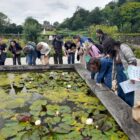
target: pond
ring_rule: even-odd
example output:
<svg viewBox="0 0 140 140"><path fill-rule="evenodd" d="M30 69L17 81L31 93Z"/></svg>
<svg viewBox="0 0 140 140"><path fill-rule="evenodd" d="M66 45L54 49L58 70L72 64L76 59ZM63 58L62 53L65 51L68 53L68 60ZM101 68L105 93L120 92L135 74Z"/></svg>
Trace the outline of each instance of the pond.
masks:
<svg viewBox="0 0 140 140"><path fill-rule="evenodd" d="M65 140L128 140L128 138L125 134L120 128L116 122L106 109L101 103L94 95L82 79L77 73L73 72L54 71L52 72L36 72L14 73L0 73L0 136L0 140Z"/></svg>

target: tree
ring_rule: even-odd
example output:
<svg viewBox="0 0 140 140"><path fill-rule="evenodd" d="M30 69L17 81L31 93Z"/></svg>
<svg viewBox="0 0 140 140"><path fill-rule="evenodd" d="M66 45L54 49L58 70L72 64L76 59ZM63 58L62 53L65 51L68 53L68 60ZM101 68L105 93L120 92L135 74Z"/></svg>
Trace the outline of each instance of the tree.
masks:
<svg viewBox="0 0 140 140"><path fill-rule="evenodd" d="M4 33L5 29L5 28L9 22L9 19L8 18L4 13L0 12L0 33Z"/></svg>
<svg viewBox="0 0 140 140"><path fill-rule="evenodd" d="M41 31L41 26L37 20L32 18L33 17L28 17L25 21L23 28L24 38L25 36L26 41L32 41L37 42L37 39Z"/></svg>
<svg viewBox="0 0 140 140"><path fill-rule="evenodd" d="M129 30L126 28L126 23L128 24L129 22L129 24L128 28L132 29L129 31L134 32L139 32L140 30L139 24L140 18L140 2L128 2L126 3L125 4L121 6L120 11L120 13L123 19L122 23L123 23L124 26L125 24L125 28L126 30L125 31ZM139 28L136 28L137 27Z"/></svg>
<svg viewBox="0 0 140 140"><path fill-rule="evenodd" d="M17 26L15 23L10 24L10 23L6 26L5 27L5 31L3 31L7 34L12 34L10 33L15 34L21 34L23 30L23 27L20 25Z"/></svg>
<svg viewBox="0 0 140 140"><path fill-rule="evenodd" d="M56 28L59 26L59 21L58 23L57 21L53 23L53 27Z"/></svg>

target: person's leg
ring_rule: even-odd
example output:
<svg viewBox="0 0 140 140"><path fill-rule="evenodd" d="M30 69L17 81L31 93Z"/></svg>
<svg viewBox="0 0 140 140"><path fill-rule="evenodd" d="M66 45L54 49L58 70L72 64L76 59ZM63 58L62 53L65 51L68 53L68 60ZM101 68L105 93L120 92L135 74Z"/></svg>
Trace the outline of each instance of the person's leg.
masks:
<svg viewBox="0 0 140 140"><path fill-rule="evenodd" d="M70 58L71 60L71 55L69 53L68 55L68 63L69 65L71 61Z"/></svg>
<svg viewBox="0 0 140 140"><path fill-rule="evenodd" d="M49 64L49 56L47 55L48 56L44 56L44 59L45 65Z"/></svg>
<svg viewBox="0 0 140 140"><path fill-rule="evenodd" d="M58 54L59 64L63 64L62 54Z"/></svg>
<svg viewBox="0 0 140 140"><path fill-rule="evenodd" d="M72 53L72 64L76 63L75 62L75 53Z"/></svg>
<svg viewBox="0 0 140 140"><path fill-rule="evenodd" d="M37 55L36 51L33 51L32 56L32 65L36 65L36 61Z"/></svg>
<svg viewBox="0 0 140 140"><path fill-rule="evenodd" d="M17 55L17 59L18 65L21 65L21 56L19 55Z"/></svg>
<svg viewBox="0 0 140 140"><path fill-rule="evenodd" d="M13 58L13 65L16 65L16 55L14 55Z"/></svg>
<svg viewBox="0 0 140 140"><path fill-rule="evenodd" d="M27 64L30 65L32 65L32 55L30 53L26 55Z"/></svg>
<svg viewBox="0 0 140 140"><path fill-rule="evenodd" d="M54 57L54 64L58 64L57 54L55 52Z"/></svg>
<svg viewBox="0 0 140 140"><path fill-rule="evenodd" d="M93 79L94 80L96 72L95 74L95 72L91 72L91 79Z"/></svg>
<svg viewBox="0 0 140 140"><path fill-rule="evenodd" d="M126 103L132 107L134 104L134 92L132 92L125 94L120 86L120 84L118 83L120 83L127 80L127 78L123 71L124 71L124 69L122 65L121 66L117 66L117 76L118 90L118 96L122 98Z"/></svg>
<svg viewBox="0 0 140 140"><path fill-rule="evenodd" d="M40 59L43 66L45 64L44 55L41 55Z"/></svg>
<svg viewBox="0 0 140 140"><path fill-rule="evenodd" d="M116 67L117 73L116 77L118 88L117 93L118 91L118 96L123 100L125 101L125 94L122 89L120 85L120 83L126 80L127 80L127 79L123 72L123 66L121 65L117 65Z"/></svg>

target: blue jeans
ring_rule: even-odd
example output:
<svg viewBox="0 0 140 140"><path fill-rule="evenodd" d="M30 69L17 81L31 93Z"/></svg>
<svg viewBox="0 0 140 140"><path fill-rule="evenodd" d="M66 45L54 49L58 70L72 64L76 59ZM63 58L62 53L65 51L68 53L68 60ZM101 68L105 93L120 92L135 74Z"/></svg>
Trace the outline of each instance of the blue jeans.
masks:
<svg viewBox="0 0 140 140"><path fill-rule="evenodd" d="M74 64L75 62L75 53L69 53L68 56L68 64Z"/></svg>
<svg viewBox="0 0 140 140"><path fill-rule="evenodd" d="M123 100L129 105L132 107L133 107L134 103L134 92L132 92L125 94L122 89L120 85L118 84L120 83L127 80L127 78L124 72L124 68L122 64L117 64L116 67L117 73L116 80L117 78L118 90L118 96Z"/></svg>
<svg viewBox="0 0 140 140"><path fill-rule="evenodd" d="M36 65L36 61L37 55L36 51L31 51L31 52L27 54L26 59L28 65Z"/></svg>

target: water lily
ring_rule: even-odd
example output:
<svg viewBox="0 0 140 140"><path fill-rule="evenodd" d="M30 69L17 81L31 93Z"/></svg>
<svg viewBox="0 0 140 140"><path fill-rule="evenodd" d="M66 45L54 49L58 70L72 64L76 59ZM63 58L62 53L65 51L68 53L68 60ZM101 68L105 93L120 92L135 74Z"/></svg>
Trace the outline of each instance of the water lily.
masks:
<svg viewBox="0 0 140 140"><path fill-rule="evenodd" d="M98 125L95 126L97 130L99 127Z"/></svg>
<svg viewBox="0 0 140 140"><path fill-rule="evenodd" d="M35 123L35 125L40 125L41 124L41 120L36 120Z"/></svg>
<svg viewBox="0 0 140 140"><path fill-rule="evenodd" d="M29 83L31 84L33 82L30 81Z"/></svg>
<svg viewBox="0 0 140 140"><path fill-rule="evenodd" d="M57 117L60 113L59 111L56 111L56 112Z"/></svg>
<svg viewBox="0 0 140 140"><path fill-rule="evenodd" d="M66 75L64 74L66 73L62 73L62 76Z"/></svg>
<svg viewBox="0 0 140 140"><path fill-rule="evenodd" d="M93 123L93 119L92 118L88 118L86 121L87 126L88 125L92 125Z"/></svg>
<svg viewBox="0 0 140 140"><path fill-rule="evenodd" d="M67 85L67 88L71 88L71 85Z"/></svg>

